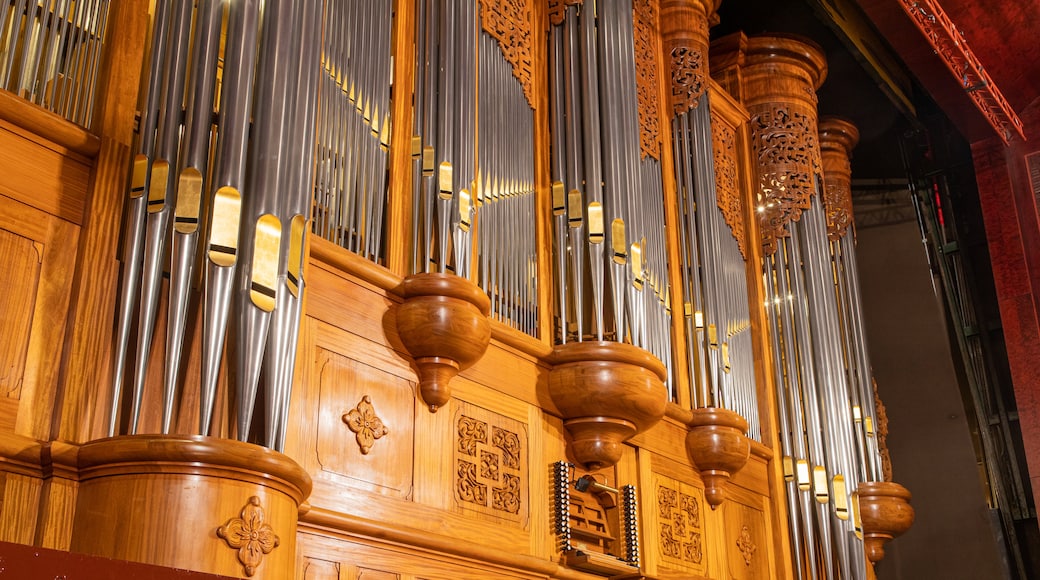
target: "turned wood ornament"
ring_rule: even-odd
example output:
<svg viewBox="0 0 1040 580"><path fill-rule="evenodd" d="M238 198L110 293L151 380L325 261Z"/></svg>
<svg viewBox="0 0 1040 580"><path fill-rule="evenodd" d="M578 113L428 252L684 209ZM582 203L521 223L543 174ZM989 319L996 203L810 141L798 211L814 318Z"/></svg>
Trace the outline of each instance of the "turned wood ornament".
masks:
<svg viewBox="0 0 1040 580"><path fill-rule="evenodd" d="M421 397L433 413L450 400L450 381L462 370L469 367L482 357L490 341L489 298L475 285L467 279L448 274L422 273L405 277L401 288L404 301L396 308L396 324L401 341L413 358L417 367Z"/></svg>
<svg viewBox="0 0 1040 580"><path fill-rule="evenodd" d="M704 484L705 499L714 510L726 499L726 486L730 478L745 466L750 456L750 443L746 435L748 424L746 420L735 412L721 408L708 407L693 409L685 442L688 455L698 471Z"/></svg>
<svg viewBox="0 0 1040 580"><path fill-rule="evenodd" d="M589 470L597 470L617 464L622 454L622 444L631 437L652 427L663 417L668 396L663 383L666 376L665 366L650 353L629 344L602 341L570 342L556 347L552 355L553 366L549 376L549 394L564 419L564 425L571 436L570 447L573 458Z"/></svg>
<svg viewBox="0 0 1040 580"><path fill-rule="evenodd" d="M874 564L884 558L884 544L906 532L914 522L914 510L910 504L911 494L907 489L897 483L881 481L860 483L857 489L858 502L867 558Z"/></svg>
<svg viewBox="0 0 1040 580"><path fill-rule="evenodd" d="M291 578L296 561L295 547L299 507L311 492L311 479L304 469L285 455L260 446L227 439L182 435L138 435L109 438L88 443L79 448L77 461L79 482L69 550L103 557L257 580Z"/></svg>
<svg viewBox="0 0 1040 580"><path fill-rule="evenodd" d="M844 237L853 221L853 209L851 195L851 166L850 162L851 152L859 140L859 131L853 123L843 118L832 116L826 116L819 119L818 126L824 181L823 197L826 211L828 238L833 241Z"/></svg>

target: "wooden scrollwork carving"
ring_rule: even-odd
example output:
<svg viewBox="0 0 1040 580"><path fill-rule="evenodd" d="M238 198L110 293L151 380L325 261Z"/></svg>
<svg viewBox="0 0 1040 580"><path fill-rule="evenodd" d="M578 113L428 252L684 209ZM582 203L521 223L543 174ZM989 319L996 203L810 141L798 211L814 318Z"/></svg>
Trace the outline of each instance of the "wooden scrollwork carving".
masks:
<svg viewBox="0 0 1040 580"><path fill-rule="evenodd" d="M551 25L556 26L562 24L565 18L566 10L568 6L576 6L582 4L582 0L549 0L548 5L548 11L549 21Z"/></svg>
<svg viewBox="0 0 1040 580"><path fill-rule="evenodd" d="M712 132L717 204L737 243L741 256L747 261L746 244L746 233L744 225L744 201L738 186L737 157L735 145L735 130L719 116L712 112Z"/></svg>
<svg viewBox="0 0 1040 580"><path fill-rule="evenodd" d="M825 117L819 121L819 135L824 178L824 202L826 210L828 237L833 241L844 237L853 220L853 211L851 195L851 170L850 159L851 151L858 141L859 135L857 128L849 121L835 117Z"/></svg>
<svg viewBox="0 0 1040 580"><path fill-rule="evenodd" d="M633 0L634 46L640 133L640 156L660 159L660 123L658 91L657 24L657 2L650 0Z"/></svg>
<svg viewBox="0 0 1040 580"><path fill-rule="evenodd" d="M532 48L531 19L532 13L531 0L480 0L481 18L484 30L497 40L505 58L510 63L514 75L521 85L528 102L533 108L532 68L533 64Z"/></svg>
<svg viewBox="0 0 1040 580"><path fill-rule="evenodd" d="M674 114L681 114L695 107L708 87L708 56L709 18L714 12L716 3L711 0L661 0L660 5L660 26L664 57L670 65L671 85L671 105Z"/></svg>

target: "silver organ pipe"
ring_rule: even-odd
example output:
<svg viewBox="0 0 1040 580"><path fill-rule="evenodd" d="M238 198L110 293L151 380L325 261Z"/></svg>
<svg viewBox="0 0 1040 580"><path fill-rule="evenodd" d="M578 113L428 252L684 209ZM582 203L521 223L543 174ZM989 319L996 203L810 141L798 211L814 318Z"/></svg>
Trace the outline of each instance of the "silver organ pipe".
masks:
<svg viewBox="0 0 1040 580"><path fill-rule="evenodd" d="M669 286L664 237L663 188L657 109L657 3L643 0L614 2L556 2L550 4L550 125L553 129L551 158L555 265L557 272L557 343L602 339L627 342L651 352L671 369L672 359Z"/></svg>
<svg viewBox="0 0 1040 580"><path fill-rule="evenodd" d="M667 2L662 23L666 55L672 66L672 130L680 223L683 311L688 355L694 370L694 405L698 407L723 407L735 411L749 421L748 437L761 440L749 305L753 298L747 283L747 265L743 199L737 185L736 166L732 159L735 138L735 129L712 113L707 87L708 18L715 8L714 2Z"/></svg>
<svg viewBox="0 0 1040 580"><path fill-rule="evenodd" d="M283 441L302 288L302 256L311 191L315 114L321 33L320 4L287 0L276 2L208 0L158 2L138 148L133 164L121 300L117 317L117 356L110 433L142 430L219 433L221 421L213 420L218 398L222 361L229 361L229 435L280 449ZM184 364L191 351L191 305L195 264L203 266L198 421L175 419L176 404L197 394L184 392ZM147 371L152 354L157 307L163 295L160 277L169 268L170 276L162 388L152 394ZM129 334L136 317L138 332L133 376L127 379L122 371L130 357ZM154 420L142 413L142 400L161 399L161 416ZM263 384L263 427L252 425L259 384ZM227 325L231 323L236 350L225 359ZM220 95L214 127L214 101ZM221 55L222 30L227 39ZM133 384L127 394L123 381Z"/></svg>

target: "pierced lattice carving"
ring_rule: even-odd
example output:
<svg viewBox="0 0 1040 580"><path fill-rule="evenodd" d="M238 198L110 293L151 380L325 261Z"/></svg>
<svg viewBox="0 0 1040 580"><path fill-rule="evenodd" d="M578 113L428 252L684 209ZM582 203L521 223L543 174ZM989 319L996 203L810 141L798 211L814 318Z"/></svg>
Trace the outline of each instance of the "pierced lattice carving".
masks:
<svg viewBox="0 0 1040 580"><path fill-rule="evenodd" d="M750 122L752 150L757 154L758 184L758 205L756 212L760 220L763 249L766 256L775 252L777 239L789 236L788 224L799 219L802 211L809 209L814 188L815 178L821 171L815 112L790 104L769 103L753 110Z"/></svg>
<svg viewBox="0 0 1040 580"><path fill-rule="evenodd" d="M735 240L742 258L747 261L746 244L746 233L744 225L744 201L738 186L737 155L735 144L735 129L713 112L711 118L717 205Z"/></svg>
<svg viewBox="0 0 1040 580"><path fill-rule="evenodd" d="M888 482L892 482L892 469L890 453L887 446L888 424L887 411L885 406L879 395L876 380L872 380L875 408L875 417L876 421L875 430L875 434L881 460L883 480Z"/></svg>
<svg viewBox="0 0 1040 580"><path fill-rule="evenodd" d="M640 157L660 158L660 120L658 100L657 21L657 2L650 0L633 0L634 31L634 47L640 131Z"/></svg>
<svg viewBox="0 0 1040 580"><path fill-rule="evenodd" d="M531 17L531 0L480 0L482 28L490 35L497 40L504 56L511 66L514 75L520 83L529 105L533 107L532 68L533 63L532 50Z"/></svg>
<svg viewBox="0 0 1040 580"><path fill-rule="evenodd" d="M660 544L662 555L667 559L671 559L690 564L699 564L703 561L702 527L700 513L700 500L693 496L659 484L657 491L658 512L660 527Z"/></svg>
<svg viewBox="0 0 1040 580"><path fill-rule="evenodd" d="M521 512L522 502L525 492L522 483L526 467L519 433L464 414L459 414L456 423L456 495L458 500L497 515L518 516Z"/></svg>
<svg viewBox="0 0 1040 580"><path fill-rule="evenodd" d="M674 114L678 114L688 111L697 106L700 98L706 90L706 85L702 51L692 47L678 46L671 49L669 53L671 76L671 97Z"/></svg>

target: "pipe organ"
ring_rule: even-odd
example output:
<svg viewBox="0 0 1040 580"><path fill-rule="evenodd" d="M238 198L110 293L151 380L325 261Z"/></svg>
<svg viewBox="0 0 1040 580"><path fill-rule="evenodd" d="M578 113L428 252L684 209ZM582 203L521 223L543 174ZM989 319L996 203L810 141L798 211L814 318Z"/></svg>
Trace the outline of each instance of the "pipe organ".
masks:
<svg viewBox="0 0 1040 580"><path fill-rule="evenodd" d="M14 294L69 308L98 264L113 263L109 292L82 307L103 312L103 371L88 378L79 359L62 359L62 379L36 384L0 417L7 490L20 481L39 501L0 503L0 521L28 521L18 538L78 552L246 578L867 578L887 542L912 522L908 492L884 478L855 264L848 159L859 135L848 121L817 118L815 91L827 76L823 54L809 41L780 35L708 39L720 0L321 0L129 0L118 5L57 0L0 0L1 79L40 103L39 83L61 84L53 56L71 41L101 89L78 96L61 132L42 110L27 116L51 153L92 170L62 174L40 199L93 188L97 221L75 222L100 258L67 240L77 284L61 285L48 260L40 274L49 283ZM13 209L27 203L41 219L68 219L28 195L16 177L0 176L0 202ZM31 328L26 347L67 339L67 353L82 347L62 329ZM67 40L70 4L84 14L82 40ZM144 45L143 62L119 60L120 43ZM72 416L77 430L29 419ZM36 147L0 126L28 156ZM97 148L76 146L71 135L100 141ZM94 54L108 29L103 65Z"/></svg>

